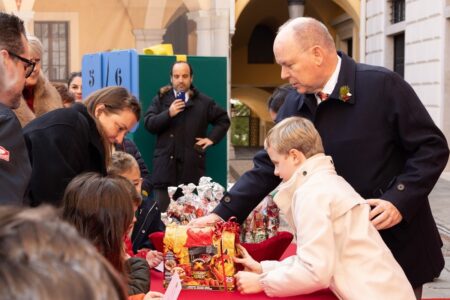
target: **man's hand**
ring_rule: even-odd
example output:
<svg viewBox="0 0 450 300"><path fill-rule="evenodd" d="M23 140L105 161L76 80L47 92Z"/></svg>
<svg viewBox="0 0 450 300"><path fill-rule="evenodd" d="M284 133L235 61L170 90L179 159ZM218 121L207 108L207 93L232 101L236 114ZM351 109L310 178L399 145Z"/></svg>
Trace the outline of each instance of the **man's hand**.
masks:
<svg viewBox="0 0 450 300"><path fill-rule="evenodd" d="M236 284L238 291L242 294L248 294L257 293L263 291L263 289L260 283L260 275L255 273L243 271L240 271L234 276L236 280Z"/></svg>
<svg viewBox="0 0 450 300"><path fill-rule="evenodd" d="M170 117L174 117L179 113L184 110L185 106L185 102L184 101L180 99L175 99L177 100L173 101L169 108L169 113Z"/></svg>
<svg viewBox="0 0 450 300"><path fill-rule="evenodd" d="M214 143L208 138L196 138L197 142L196 141L196 145L200 146L204 150L208 147Z"/></svg>
<svg viewBox="0 0 450 300"><path fill-rule="evenodd" d="M261 274L262 272L262 267L260 263L259 263L251 257L247 250L241 245L237 244L237 248L241 255L240 256L242 257L233 257L234 262L237 263L242 264L244 267L244 271L247 271L252 272L257 274Z"/></svg>
<svg viewBox="0 0 450 300"><path fill-rule="evenodd" d="M211 213L211 214L195 219L190 221L189 225L194 226L202 226L213 225L217 222L222 220L217 214Z"/></svg>
<svg viewBox="0 0 450 300"><path fill-rule="evenodd" d="M369 219L370 219L377 230L387 229L392 227L398 224L402 221L402 216L398 210L391 202L381 199L368 199L367 202L372 208L372 209L369 215Z"/></svg>

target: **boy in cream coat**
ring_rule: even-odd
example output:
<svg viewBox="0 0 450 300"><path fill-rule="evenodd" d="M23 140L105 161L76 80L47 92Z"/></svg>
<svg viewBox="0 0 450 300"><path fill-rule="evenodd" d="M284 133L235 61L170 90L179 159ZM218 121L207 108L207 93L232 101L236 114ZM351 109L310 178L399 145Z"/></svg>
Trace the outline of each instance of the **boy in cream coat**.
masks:
<svg viewBox="0 0 450 300"><path fill-rule="evenodd" d="M279 176L283 181L274 200L287 217L289 225L296 230L297 240L296 255L289 257L282 261L263 261L259 263L252 259L244 248L240 247L242 257L234 260L244 265L245 269L235 275L238 289L243 295L264 291L268 296L277 297L306 294L329 287L336 296L342 299L415 299L413 290L404 273L383 241L378 232L369 220L370 207L360 195L341 177L337 175L331 157L325 155L320 136L310 121L295 116L284 120L270 130L265 142L265 147L275 167L275 175Z"/></svg>

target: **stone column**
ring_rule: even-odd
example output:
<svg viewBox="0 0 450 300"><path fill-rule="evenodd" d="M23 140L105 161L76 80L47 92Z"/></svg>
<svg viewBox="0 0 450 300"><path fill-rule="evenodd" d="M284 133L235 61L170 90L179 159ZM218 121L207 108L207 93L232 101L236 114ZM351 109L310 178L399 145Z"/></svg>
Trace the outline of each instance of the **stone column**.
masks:
<svg viewBox="0 0 450 300"><path fill-rule="evenodd" d="M165 34L166 30L167 29L134 29L133 33L135 37L136 44L135 42L137 52L139 53L143 53L143 49L154 45L161 44L163 41L163 35Z"/></svg>
<svg viewBox="0 0 450 300"><path fill-rule="evenodd" d="M288 0L288 7L290 20L291 19L299 17L303 17L304 15L305 4L305 0Z"/></svg>
<svg viewBox="0 0 450 300"><path fill-rule="evenodd" d="M196 23L197 43L196 55L201 56L212 56L214 52L214 42L213 19L213 11L198 10L200 11L187 12L188 19L193 21Z"/></svg>
<svg viewBox="0 0 450 300"><path fill-rule="evenodd" d="M223 56L228 57L230 50L230 38L229 15L229 10L218 10L214 18L213 51L213 55L218 56Z"/></svg>

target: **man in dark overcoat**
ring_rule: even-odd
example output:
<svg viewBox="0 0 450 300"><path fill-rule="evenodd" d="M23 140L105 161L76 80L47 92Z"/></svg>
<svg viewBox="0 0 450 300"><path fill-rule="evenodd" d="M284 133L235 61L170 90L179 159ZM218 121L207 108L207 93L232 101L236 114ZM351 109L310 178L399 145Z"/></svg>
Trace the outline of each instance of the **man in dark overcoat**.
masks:
<svg viewBox="0 0 450 300"><path fill-rule="evenodd" d="M208 147L218 143L225 136L230 125L230 121L227 112L216 104L213 99L195 89L192 84L193 78L193 69L187 62L178 61L173 64L170 75L171 85L161 88L159 94L154 98L145 115L144 122L146 129L151 133L157 135L157 140L153 155L153 161L152 182L154 186L154 195L162 212L166 211L169 204L169 198L167 192L167 187L190 183L198 184L199 178L205 175L205 156ZM213 127L207 132L209 123Z"/></svg>
<svg viewBox="0 0 450 300"><path fill-rule="evenodd" d="M277 120L295 115L308 118L313 121L322 138L326 154L332 156L338 174L344 177L368 202L372 207L370 218L406 274L416 293L420 297L423 284L438 277L445 264L441 250L442 244L429 204L428 196L447 163L449 151L445 137L435 124L412 88L399 75L384 68L357 63L345 54L336 51L333 40L323 24L311 18L297 18L282 26L274 44L274 51L277 62L281 67L281 77L289 81L296 91L288 96L278 115ZM274 168L266 152L262 150L254 158L255 167L240 178L213 213L196 222L198 224L236 216L242 222L259 201L279 184L279 179L273 174Z"/></svg>
<svg viewBox="0 0 450 300"><path fill-rule="evenodd" d="M31 167L25 143L22 132L22 128L16 116L12 110L19 106L26 78L30 76L33 71L35 64L30 58L29 48L25 33L23 21L16 16L0 12L0 129L0 205L7 204L21 205L28 200L26 199L27 189L31 175Z"/></svg>

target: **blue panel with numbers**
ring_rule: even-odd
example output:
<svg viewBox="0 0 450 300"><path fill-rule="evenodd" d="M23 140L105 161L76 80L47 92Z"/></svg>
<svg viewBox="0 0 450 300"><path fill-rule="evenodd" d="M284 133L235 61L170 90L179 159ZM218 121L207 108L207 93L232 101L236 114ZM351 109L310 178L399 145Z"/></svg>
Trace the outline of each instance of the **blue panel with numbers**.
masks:
<svg viewBox="0 0 450 300"><path fill-rule="evenodd" d="M138 55L135 50L129 49L131 50L124 50L108 52L104 52L102 56L102 79L104 87L111 86L121 86L125 87L139 99L138 76Z"/></svg>
<svg viewBox="0 0 450 300"><path fill-rule="evenodd" d="M102 53L97 53L93 54L88 54L83 56L82 63L82 95L84 99L90 94L94 91L99 89L103 87L102 76Z"/></svg>

